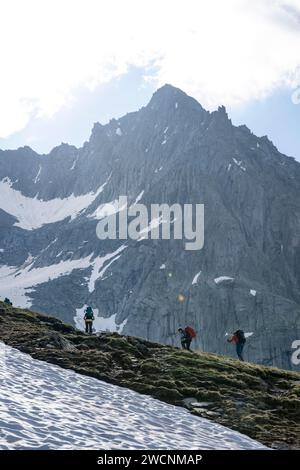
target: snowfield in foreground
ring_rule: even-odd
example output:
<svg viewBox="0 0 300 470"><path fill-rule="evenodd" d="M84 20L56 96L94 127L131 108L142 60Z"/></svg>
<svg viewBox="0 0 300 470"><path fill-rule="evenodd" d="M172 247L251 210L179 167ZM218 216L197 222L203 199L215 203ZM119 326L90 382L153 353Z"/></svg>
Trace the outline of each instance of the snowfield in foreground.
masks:
<svg viewBox="0 0 300 470"><path fill-rule="evenodd" d="M0 342L0 375L1 387L0 410L0 449L263 449L264 446L245 436L209 421L192 415L184 409L163 403L159 401L123 388L105 383L34 359Z"/></svg>

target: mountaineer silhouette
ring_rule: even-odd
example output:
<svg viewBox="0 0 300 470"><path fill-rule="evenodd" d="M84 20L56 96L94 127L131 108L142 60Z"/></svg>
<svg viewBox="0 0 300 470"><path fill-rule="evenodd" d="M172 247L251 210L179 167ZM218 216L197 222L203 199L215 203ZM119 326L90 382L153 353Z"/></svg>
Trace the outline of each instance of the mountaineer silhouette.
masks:
<svg viewBox="0 0 300 470"><path fill-rule="evenodd" d="M184 329L180 327L179 329L178 327L178 332L180 333L180 337L182 348L190 351L190 346L193 339L194 338L196 337L196 333L194 329L192 327L188 326L187 325Z"/></svg>
<svg viewBox="0 0 300 470"><path fill-rule="evenodd" d="M227 339L228 342L237 344L236 345L236 350L239 360L244 361L243 353L243 349L246 342L246 340L244 332L241 330L237 330L236 333L235 331L231 337L232 338Z"/></svg>
<svg viewBox="0 0 300 470"><path fill-rule="evenodd" d="M93 328L94 314L92 309L89 305L85 310L84 313L85 313L84 317L85 323L85 332L91 334L92 334Z"/></svg>

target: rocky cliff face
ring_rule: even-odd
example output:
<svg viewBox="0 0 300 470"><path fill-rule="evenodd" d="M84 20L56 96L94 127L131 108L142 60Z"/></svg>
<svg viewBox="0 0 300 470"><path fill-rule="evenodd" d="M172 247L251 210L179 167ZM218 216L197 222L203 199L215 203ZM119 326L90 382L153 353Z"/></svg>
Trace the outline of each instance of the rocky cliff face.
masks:
<svg viewBox="0 0 300 470"><path fill-rule="evenodd" d="M193 99L174 87L166 85L155 93L149 104L138 112L129 114L104 126L95 123L90 139L80 149L64 144L56 148L48 155L39 155L27 147L12 151L0 152L0 295L11 297L15 304L54 314L81 327L84 305L91 304L97 314L96 327L137 335L162 343L178 344L177 329L179 325L192 324L198 332L195 348L232 355L232 346L226 343L226 333L241 327L248 335L246 358L251 361L288 368L298 368L291 363L292 342L300 337L300 166L293 158L282 155L266 137L258 138L245 126L234 127L222 106L213 114L206 111ZM183 240L98 240L95 229L101 216L101 204L116 201L120 195L127 195L129 206L138 201L150 207L153 203L180 203L205 204L205 244L201 251L186 251Z"/></svg>

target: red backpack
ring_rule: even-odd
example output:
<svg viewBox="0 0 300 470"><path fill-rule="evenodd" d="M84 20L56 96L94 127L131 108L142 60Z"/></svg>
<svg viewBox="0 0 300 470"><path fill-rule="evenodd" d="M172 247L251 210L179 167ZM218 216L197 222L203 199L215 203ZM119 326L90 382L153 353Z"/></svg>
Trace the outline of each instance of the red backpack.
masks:
<svg viewBox="0 0 300 470"><path fill-rule="evenodd" d="M187 326L184 331L192 338L195 338L196 337L196 333L194 329L192 327L188 326Z"/></svg>

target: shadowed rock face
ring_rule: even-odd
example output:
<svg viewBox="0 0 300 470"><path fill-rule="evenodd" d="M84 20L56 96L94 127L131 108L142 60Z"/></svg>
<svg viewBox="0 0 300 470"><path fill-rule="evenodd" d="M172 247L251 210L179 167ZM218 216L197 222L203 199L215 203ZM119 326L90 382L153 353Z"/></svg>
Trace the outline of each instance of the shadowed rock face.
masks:
<svg viewBox="0 0 300 470"><path fill-rule="evenodd" d="M193 347L206 351L234 354L233 347L226 342L226 334L238 328L250 333L245 350L246 360L287 368L298 368L291 363L292 342L300 337L300 165L292 158L282 155L266 137L258 138L245 126L233 127L223 106L213 113L206 112L196 101L172 86L166 85L156 92L147 107L104 125L95 124L89 141L80 149L64 144L56 148L48 155L38 155L27 147L13 151L0 152L0 180L10 178L0 185L0 278L0 293L3 297L9 294L18 305L31 305L36 309L72 322L77 310L90 303L101 318L111 318L110 329L119 327L126 333L169 344L178 344L177 329L179 325L192 324L199 333ZM205 205L205 245L201 251L186 251L181 240L98 240L96 236L97 219L91 217L101 204L115 200L121 195L127 195L130 205L142 194L140 202L149 206L153 203L201 203ZM24 206L32 203L32 197L43 202L50 201L50 206L24 211ZM3 266L20 267L22 271L2 280L8 269ZM83 204L77 197L94 193ZM58 210L52 201L63 199ZM34 215L34 230L27 229ZM31 199L20 200L19 192ZM98 321L105 329L109 322ZM61 268L45 268L60 263ZM115 253L102 261L98 258ZM97 197L96 191L106 183ZM43 225L36 220L41 216ZM123 251L116 251L125 244ZM180 293L183 301L177 300ZM9 206L4 196L10 200Z"/></svg>

